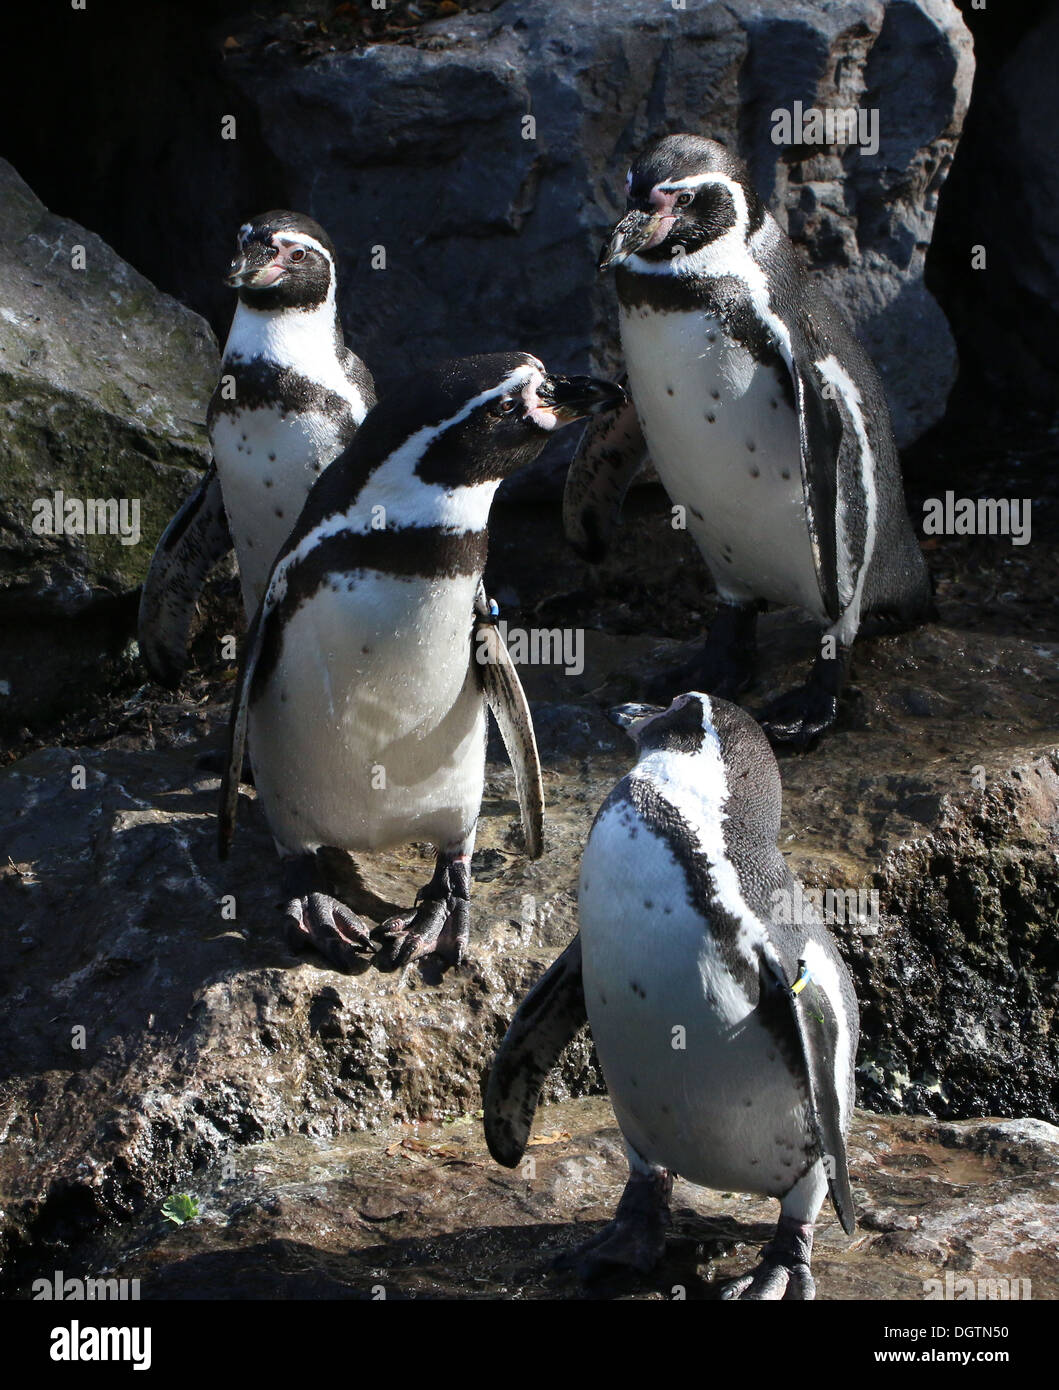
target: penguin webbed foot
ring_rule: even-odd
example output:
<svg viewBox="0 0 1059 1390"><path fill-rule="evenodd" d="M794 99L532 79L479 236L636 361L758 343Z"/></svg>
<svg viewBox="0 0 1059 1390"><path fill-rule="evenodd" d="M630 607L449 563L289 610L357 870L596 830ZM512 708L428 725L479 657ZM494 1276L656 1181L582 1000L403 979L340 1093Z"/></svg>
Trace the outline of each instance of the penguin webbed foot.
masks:
<svg viewBox="0 0 1059 1390"><path fill-rule="evenodd" d="M774 1238L763 1250L761 1261L753 1270L725 1285L720 1295L724 1301L812 1301L815 1297L815 1284L810 1268L814 1225L802 1223L781 1215Z"/></svg>
<svg viewBox="0 0 1059 1390"><path fill-rule="evenodd" d="M292 949L299 950L311 945L340 970L348 970L363 956L371 953L373 949L367 924L340 901L325 893L314 892L302 897L290 899L285 910L289 920L288 941Z"/></svg>
<svg viewBox="0 0 1059 1390"><path fill-rule="evenodd" d="M849 670L851 648L838 645L834 657L818 657L808 681L802 686L778 696L755 716L773 745L806 749L836 723L839 698Z"/></svg>
<svg viewBox="0 0 1059 1390"><path fill-rule="evenodd" d="M772 744L805 750L834 724L837 718L838 706L837 696L823 697L810 683L778 697L767 705L757 716L758 721Z"/></svg>
<svg viewBox="0 0 1059 1390"><path fill-rule="evenodd" d="M284 875L285 887L289 897L285 910L288 920L288 943L292 950L299 951L311 946L318 950L332 965L345 972L351 969L373 950L370 935L371 925L336 898L320 890L320 870L314 855L305 855L289 862Z"/></svg>
<svg viewBox="0 0 1059 1390"><path fill-rule="evenodd" d="M552 1265L556 1270L575 1273L584 1283L614 1274L622 1269L631 1269L646 1275L660 1262L664 1253L666 1232L670 1223L669 1199L672 1189L672 1175L662 1168L648 1174L631 1173L614 1217L596 1236L555 1258Z"/></svg>
<svg viewBox="0 0 1059 1390"><path fill-rule="evenodd" d="M415 908L410 912L391 916L371 933L377 949L374 962L380 971L394 971L421 957L433 955L444 965L460 966L469 943L470 905L470 855L439 855L434 877L417 895Z"/></svg>

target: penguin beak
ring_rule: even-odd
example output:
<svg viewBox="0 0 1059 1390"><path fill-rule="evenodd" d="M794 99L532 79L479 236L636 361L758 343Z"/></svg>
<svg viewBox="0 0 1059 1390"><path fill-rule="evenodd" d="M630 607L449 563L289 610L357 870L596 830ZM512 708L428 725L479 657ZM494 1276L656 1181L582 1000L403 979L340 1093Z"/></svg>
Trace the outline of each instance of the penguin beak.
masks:
<svg viewBox="0 0 1059 1390"><path fill-rule="evenodd" d="M612 708L607 714L612 722L635 738L638 729L647 721L666 712L663 707L644 703L631 702Z"/></svg>
<svg viewBox="0 0 1059 1390"><path fill-rule="evenodd" d="M635 210L627 213L614 229L609 241L602 250L597 268L602 271L620 263L640 250L659 244L668 234L675 219L672 213L660 212L647 212Z"/></svg>
<svg viewBox="0 0 1059 1390"><path fill-rule="evenodd" d="M588 416L618 408L627 402L625 392L620 386L601 380L585 376L568 377L550 373L539 385L536 392L541 408L553 416L560 426Z"/></svg>
<svg viewBox="0 0 1059 1390"><path fill-rule="evenodd" d="M285 272L285 267L279 257L273 259L270 252L263 248L255 254L256 248L246 255L234 258L231 263L229 273L226 278L226 283L233 288L265 288L275 283Z"/></svg>

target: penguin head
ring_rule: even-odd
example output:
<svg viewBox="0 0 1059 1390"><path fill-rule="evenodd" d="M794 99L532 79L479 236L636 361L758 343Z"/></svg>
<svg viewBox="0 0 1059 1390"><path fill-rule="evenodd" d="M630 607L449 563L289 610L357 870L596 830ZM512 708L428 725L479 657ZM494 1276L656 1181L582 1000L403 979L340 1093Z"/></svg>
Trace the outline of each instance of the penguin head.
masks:
<svg viewBox="0 0 1059 1390"><path fill-rule="evenodd" d="M444 362L407 382L408 390L389 393L361 428L381 428L421 436L415 473L426 482L463 486L499 480L536 458L557 428L592 414L617 407L626 401L622 388L594 378L548 373L541 361L526 353L510 352L461 358Z"/></svg>
<svg viewBox="0 0 1059 1390"><path fill-rule="evenodd" d="M258 310L311 309L325 302L333 294L336 258L333 244L320 225L305 215L283 210L274 210L256 216L240 227L237 239L237 252L231 263L226 282L238 291L241 301Z"/></svg>
<svg viewBox="0 0 1059 1390"><path fill-rule="evenodd" d="M672 135L655 142L636 158L626 179L627 209L602 251L599 264L600 270L619 264L634 254L649 262L671 262L679 269L679 262L734 230L741 243L747 240L761 223L765 210L750 183L746 167L719 142L691 135Z"/></svg>
<svg viewBox="0 0 1059 1390"><path fill-rule="evenodd" d="M692 780L705 801L716 797L728 816L740 823L740 833L775 845L780 830L781 785L778 764L764 731L748 712L730 702L698 692L687 692L676 697L667 708L641 704L625 705L611 711L611 718L631 734L641 756L656 752L704 756L715 765L718 755L725 771L720 786L706 771Z"/></svg>
<svg viewBox="0 0 1059 1390"><path fill-rule="evenodd" d="M668 707L642 703L629 703L610 710L611 720L626 730L641 752L662 749L678 752L696 753L701 749L712 720L711 699L697 692L687 692L674 698Z"/></svg>

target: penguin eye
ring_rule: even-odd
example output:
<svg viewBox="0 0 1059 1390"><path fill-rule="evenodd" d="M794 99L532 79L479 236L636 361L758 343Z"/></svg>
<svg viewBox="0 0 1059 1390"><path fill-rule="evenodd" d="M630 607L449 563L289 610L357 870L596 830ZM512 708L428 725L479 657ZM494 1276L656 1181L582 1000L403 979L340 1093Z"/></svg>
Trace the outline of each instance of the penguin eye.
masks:
<svg viewBox="0 0 1059 1390"><path fill-rule="evenodd" d="M288 259L293 262L299 262L305 259L307 253L304 248L295 248L290 253Z"/></svg>
<svg viewBox="0 0 1059 1390"><path fill-rule="evenodd" d="M514 398L510 397L501 399L494 408L496 414L500 416L508 416L515 410L517 403Z"/></svg>
<svg viewBox="0 0 1059 1390"><path fill-rule="evenodd" d="M688 206L693 200L693 194L686 192L679 195L675 201L676 206L681 207Z"/></svg>

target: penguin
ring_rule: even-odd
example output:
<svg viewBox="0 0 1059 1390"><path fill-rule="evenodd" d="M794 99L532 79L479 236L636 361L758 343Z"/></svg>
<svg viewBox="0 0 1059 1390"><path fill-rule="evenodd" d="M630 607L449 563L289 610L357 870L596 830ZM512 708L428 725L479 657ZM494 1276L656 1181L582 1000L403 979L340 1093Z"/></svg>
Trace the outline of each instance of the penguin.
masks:
<svg viewBox="0 0 1059 1390"><path fill-rule="evenodd" d="M602 557L628 487L648 455L711 572L721 607L700 656L663 685L690 684L731 700L747 689L754 675L757 612L768 603L799 607L824 629L818 656L807 684L774 700L758 717L774 743L806 748L834 723L855 637L865 618L887 631L907 627L934 616L931 582L905 507L898 457L882 383L867 354L756 193L745 165L714 140L676 134L657 141L636 159L627 177L627 210L602 251L600 269L614 267L630 402L624 413L589 427L569 471L564 501L565 530L575 549L592 562Z"/></svg>
<svg viewBox="0 0 1059 1390"><path fill-rule="evenodd" d="M828 1193L844 1230L852 1235L856 1219L846 1160L859 1024L858 1005L847 970L819 915L803 904L796 881L778 849L782 789L776 759L764 733L747 712L725 701L694 691L678 696L666 710L634 705L625 715L639 751L635 767L614 788L595 818L583 855L578 892L579 934L519 1008L491 1070L485 1098L485 1132L494 1159L509 1167L520 1162L542 1082L586 1014L625 1145L631 1173L613 1221L594 1239L559 1262L588 1279L622 1266L648 1272L663 1255L673 1175L712 1189L768 1195L781 1201L777 1230L756 1268L727 1285L721 1297L749 1300L813 1298L811 1257L814 1223Z"/></svg>
<svg viewBox="0 0 1059 1390"><path fill-rule="evenodd" d="M390 970L432 953L444 964L460 964L469 936L470 862L483 789L487 704L496 717L514 766L529 855L541 854L543 792L529 709L482 587L491 499L504 477L533 460L561 425L624 402L624 393L606 382L548 374L537 359L524 353L500 353L443 362L406 381L372 410L350 445L319 479L273 567L265 596L248 633L231 714L229 757L220 795L220 853L225 858L233 834L241 758L247 734L255 784L285 869L293 945L313 944L340 968L377 946L375 964ZM437 846L436 871L411 908L374 928L328 893L316 854L321 847L370 851L426 840Z"/></svg>
<svg viewBox="0 0 1059 1390"><path fill-rule="evenodd" d="M242 225L227 281L238 293L238 302L222 358L220 377L206 415L214 458L203 479L160 537L143 590L139 613L139 645L149 672L161 685L176 687L186 666L187 635L203 583L211 567L235 545L244 607L249 622L261 601L271 566L319 475L350 442L376 397L372 376L363 362L345 345L338 313L336 255L332 242L316 221L296 212L273 209Z"/></svg>

